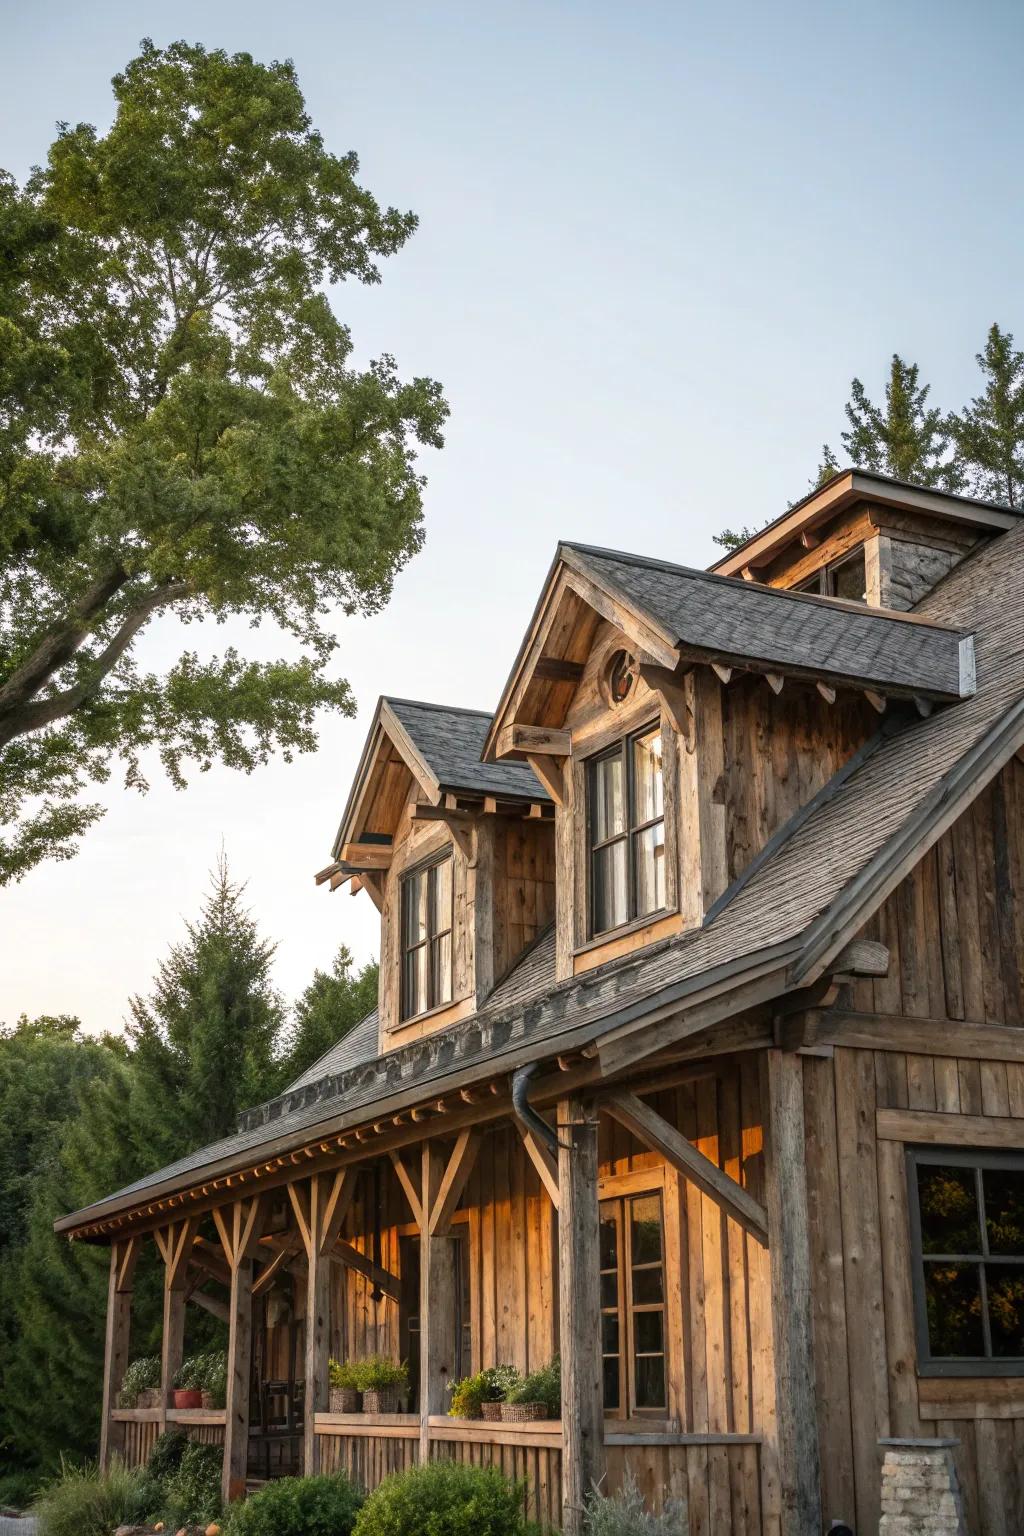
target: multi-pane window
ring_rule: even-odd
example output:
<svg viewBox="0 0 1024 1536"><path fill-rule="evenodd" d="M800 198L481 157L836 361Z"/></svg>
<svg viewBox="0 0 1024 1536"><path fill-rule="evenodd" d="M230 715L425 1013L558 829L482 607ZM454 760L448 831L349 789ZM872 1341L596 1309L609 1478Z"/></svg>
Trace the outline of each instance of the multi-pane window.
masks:
<svg viewBox="0 0 1024 1536"><path fill-rule="evenodd" d="M664 1240L661 1196L657 1192L605 1200L600 1205L600 1273L604 1403L608 1414L625 1417L635 1413L663 1413L667 1410L666 1379Z"/></svg>
<svg viewBox="0 0 1024 1536"><path fill-rule="evenodd" d="M656 727L628 737L589 762L589 815L591 898L591 933L595 936L665 907L665 838L661 732Z"/></svg>
<svg viewBox="0 0 1024 1536"><path fill-rule="evenodd" d="M409 873L402 882L401 917L402 950L401 1017L408 1019L452 1001L452 980L453 862L450 851L442 857Z"/></svg>
<svg viewBox="0 0 1024 1536"><path fill-rule="evenodd" d="M795 590L860 602L866 601L866 566L864 550L862 546L852 553L822 567L809 578L797 586Z"/></svg>
<svg viewBox="0 0 1024 1536"><path fill-rule="evenodd" d="M937 1374L1024 1374L1024 1156L1009 1154L962 1153L928 1149L908 1152L920 1366Z"/></svg>

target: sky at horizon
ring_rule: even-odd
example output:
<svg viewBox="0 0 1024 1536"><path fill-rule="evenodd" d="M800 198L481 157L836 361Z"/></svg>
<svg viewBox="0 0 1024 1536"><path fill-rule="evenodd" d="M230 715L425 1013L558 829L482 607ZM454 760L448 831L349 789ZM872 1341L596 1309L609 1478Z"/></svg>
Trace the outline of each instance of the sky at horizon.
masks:
<svg viewBox="0 0 1024 1536"><path fill-rule="evenodd" d="M44 156L58 120L110 123L110 79L147 36L294 60L312 118L332 150L359 153L362 179L380 201L418 212L421 228L372 289L345 286L331 295L364 360L390 351L404 373L440 378L453 409L445 450L424 455L426 546L399 578L388 610L372 619L339 619L340 665L360 704L356 720L324 719L319 753L244 776L216 768L178 794L154 772L149 796L125 792L116 775L97 796L109 809L71 863L46 865L0 895L0 1019L68 1011L92 1030L121 1028L130 994L146 991L164 953L196 913L222 845L265 934L278 941L275 980L292 1000L345 940L361 963L376 953L378 918L367 897L315 889L379 693L487 708L496 701L560 536L706 565L717 529L766 521L803 493L827 439L837 452L851 376L880 396L892 351L918 362L938 405L958 408L978 387L974 357L994 319L1023 339L1020 67L1024 12L1017 4L862 0L858 6L654 3L387 4L137 3L0 0L4 90L0 97L0 165L20 179ZM172 622L146 636L143 660L172 661L181 638ZM259 654L277 654L273 636L258 634Z"/></svg>

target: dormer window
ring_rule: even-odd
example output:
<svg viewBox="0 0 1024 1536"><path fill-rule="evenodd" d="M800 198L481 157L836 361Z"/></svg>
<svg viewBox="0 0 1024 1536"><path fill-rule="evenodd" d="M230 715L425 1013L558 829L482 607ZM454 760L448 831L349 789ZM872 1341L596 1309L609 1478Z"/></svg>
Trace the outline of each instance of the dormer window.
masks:
<svg viewBox="0 0 1024 1536"><path fill-rule="evenodd" d="M867 602L867 586L865 552L862 546L853 552L823 566L810 577L796 586L794 590L859 602Z"/></svg>
<svg viewBox="0 0 1024 1536"><path fill-rule="evenodd" d="M401 1019L407 1020L452 1002L453 861L449 848L439 857L409 872L403 879L401 889Z"/></svg>
<svg viewBox="0 0 1024 1536"><path fill-rule="evenodd" d="M649 728L629 736L590 761L588 795L590 851L591 937L596 936L661 910L665 904L665 841L661 735L659 727Z"/></svg>

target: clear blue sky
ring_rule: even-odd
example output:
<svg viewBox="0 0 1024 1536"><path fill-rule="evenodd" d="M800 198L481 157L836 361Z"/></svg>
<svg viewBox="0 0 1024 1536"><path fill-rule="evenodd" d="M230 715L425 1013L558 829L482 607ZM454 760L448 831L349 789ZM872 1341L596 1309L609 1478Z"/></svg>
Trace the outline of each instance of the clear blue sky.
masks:
<svg viewBox="0 0 1024 1536"><path fill-rule="evenodd" d="M294 59L313 119L332 149L358 151L364 180L381 200L418 211L422 228L373 290L344 289L333 296L364 357L392 351L405 371L442 379L454 410L446 450L427 461L427 547L400 580L389 611L373 621L340 621L343 666L361 701L359 721L325 721L319 755L248 778L214 770L183 796L158 785L146 800L109 788L110 813L72 864L43 869L3 896L1 1014L77 1011L90 1028L115 1027L196 904L222 839L266 931L279 940L278 982L293 997L344 937L361 959L376 951L376 921L367 899L315 890L375 699L383 691L489 708L496 700L559 535L705 564L720 526L767 519L804 491L826 437L837 447L851 375L878 393L893 349L920 363L938 404L959 405L975 387L974 357L993 318L1023 336L1021 183L1023 10L1018 3L859 0L856 5L781 3L391 3L66 3L1 0L0 164L20 177L45 154L56 119L109 123L109 79L146 35ZM147 641L156 660L172 654L174 635Z"/></svg>

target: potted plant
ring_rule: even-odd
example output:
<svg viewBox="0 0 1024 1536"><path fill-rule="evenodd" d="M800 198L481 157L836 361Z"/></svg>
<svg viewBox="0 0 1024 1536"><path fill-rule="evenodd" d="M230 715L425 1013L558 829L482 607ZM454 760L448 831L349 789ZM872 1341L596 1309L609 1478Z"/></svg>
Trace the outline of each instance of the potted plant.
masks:
<svg viewBox="0 0 1024 1536"><path fill-rule="evenodd" d="M452 1400L448 1412L450 1417L496 1421L500 1419L500 1406L508 1391L520 1378L514 1367L504 1365L485 1369L450 1385Z"/></svg>
<svg viewBox="0 0 1024 1536"><path fill-rule="evenodd" d="M332 1358L329 1362L329 1379L330 1387L329 1404L331 1413L358 1413L361 1407L360 1391L357 1383L359 1374L357 1362L339 1362Z"/></svg>
<svg viewBox="0 0 1024 1536"><path fill-rule="evenodd" d="M511 1388L501 1406L501 1418L503 1422L524 1422L560 1417L561 1407L560 1360L556 1357L548 1365L530 1373Z"/></svg>
<svg viewBox="0 0 1024 1536"><path fill-rule="evenodd" d="M203 1368L201 1355L184 1359L173 1379L173 1407L178 1410L198 1409L202 1407L202 1386Z"/></svg>
<svg viewBox="0 0 1024 1536"><path fill-rule="evenodd" d="M395 1413L398 1409L398 1394L407 1385L408 1373L406 1363L397 1363L384 1355L374 1355L357 1362L355 1376L357 1387L363 1394L363 1411L372 1414Z"/></svg>
<svg viewBox="0 0 1024 1536"><path fill-rule="evenodd" d="M201 1406L205 1409L221 1409L226 1407L226 1398L227 1384L226 1380L227 1366L226 1353L214 1351L198 1357L197 1372L201 1393Z"/></svg>
<svg viewBox="0 0 1024 1536"><path fill-rule="evenodd" d="M161 1362L159 1357L140 1357L130 1362L125 1371L118 1397L118 1406L123 1409L160 1407Z"/></svg>

